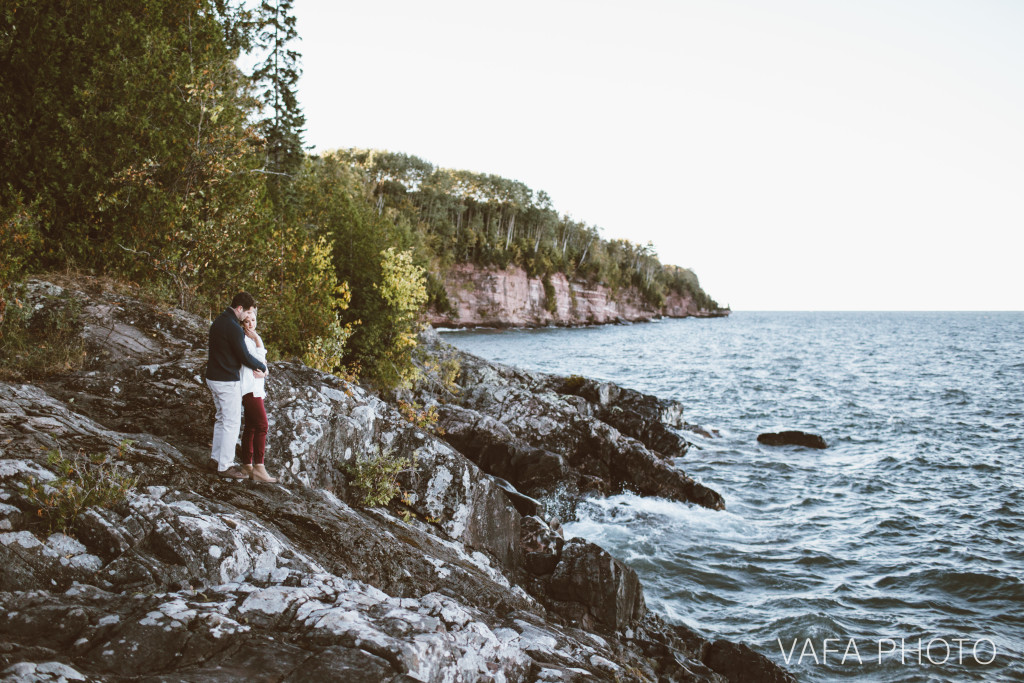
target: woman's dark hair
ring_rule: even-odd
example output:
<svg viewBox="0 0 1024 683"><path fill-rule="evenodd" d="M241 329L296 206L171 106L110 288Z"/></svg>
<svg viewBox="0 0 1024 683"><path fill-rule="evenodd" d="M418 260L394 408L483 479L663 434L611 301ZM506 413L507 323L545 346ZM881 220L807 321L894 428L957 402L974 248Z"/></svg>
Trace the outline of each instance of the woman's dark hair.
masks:
<svg viewBox="0 0 1024 683"><path fill-rule="evenodd" d="M246 292L240 292L235 295L231 302L231 308L236 308L240 306L245 310L248 310L257 305L254 297Z"/></svg>

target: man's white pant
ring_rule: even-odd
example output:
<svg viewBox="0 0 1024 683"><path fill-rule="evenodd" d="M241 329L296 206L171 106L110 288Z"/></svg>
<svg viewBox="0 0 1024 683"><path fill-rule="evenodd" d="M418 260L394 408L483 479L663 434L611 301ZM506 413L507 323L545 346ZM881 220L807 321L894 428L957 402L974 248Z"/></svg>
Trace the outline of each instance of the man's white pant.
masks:
<svg viewBox="0 0 1024 683"><path fill-rule="evenodd" d="M218 461L218 471L226 471L234 462L236 445L241 427L242 410L241 385L240 381L215 381L206 379L206 383L211 390L216 408L216 420L214 426L211 459Z"/></svg>

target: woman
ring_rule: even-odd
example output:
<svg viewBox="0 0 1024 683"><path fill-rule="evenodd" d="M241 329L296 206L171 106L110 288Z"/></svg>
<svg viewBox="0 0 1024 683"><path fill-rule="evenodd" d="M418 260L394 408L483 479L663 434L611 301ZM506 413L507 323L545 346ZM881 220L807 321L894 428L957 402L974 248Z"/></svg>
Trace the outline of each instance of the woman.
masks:
<svg viewBox="0 0 1024 683"><path fill-rule="evenodd" d="M258 370L253 370L243 365L240 378L245 425L242 436L242 470L250 476L253 481L275 483L277 479L270 476L265 467L264 459L268 422L264 404L265 392L265 373ZM256 333L257 317L257 309L253 308L242 322L246 346L250 354L265 364L267 352L260 336Z"/></svg>

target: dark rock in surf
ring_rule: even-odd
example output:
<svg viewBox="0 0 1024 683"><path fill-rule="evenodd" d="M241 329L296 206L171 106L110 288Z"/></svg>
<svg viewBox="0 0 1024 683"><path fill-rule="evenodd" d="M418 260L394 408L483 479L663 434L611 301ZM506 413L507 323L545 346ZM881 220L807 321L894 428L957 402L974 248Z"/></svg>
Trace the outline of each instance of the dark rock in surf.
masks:
<svg viewBox="0 0 1024 683"><path fill-rule="evenodd" d="M537 500L521 493L507 481L499 477L492 476L492 480L504 491L509 500L518 512L524 517L531 516L544 516L544 504Z"/></svg>
<svg viewBox="0 0 1024 683"><path fill-rule="evenodd" d="M527 492L539 492L552 490L571 478L571 471L562 456L542 448L532 446L513 435L507 426L492 416L449 403L438 405L439 427L443 432L443 439L485 471L496 477L510 481L517 490Z"/></svg>
<svg viewBox="0 0 1024 683"><path fill-rule="evenodd" d="M760 434L757 438L758 442L766 445L775 446L793 445L817 449L824 449L828 447L824 439L819 435L798 431L785 431L776 433L766 433Z"/></svg>
<svg viewBox="0 0 1024 683"><path fill-rule="evenodd" d="M718 673L725 676L730 683L796 683L797 679L769 659L745 645L718 639L712 644L705 657L704 663Z"/></svg>
<svg viewBox="0 0 1024 683"><path fill-rule="evenodd" d="M553 377L549 383L550 387L561 394L583 397L592 407L595 417L614 427L622 433L638 440L650 449L665 458L683 457L691 444L670 428L683 429L685 424L682 419L683 407L679 402L665 400L607 382L601 382L577 376L565 377Z"/></svg>
<svg viewBox="0 0 1024 683"><path fill-rule="evenodd" d="M454 349L428 334L422 341L435 355L447 355L457 360L461 369L457 382L457 391L445 393L428 383L420 387L414 400L437 407L439 432L444 440L488 473L507 480L527 496L543 499L557 493L569 511L574 500L585 494L607 495L629 490L645 495L662 497L720 510L725 508L723 496L687 475L671 461L684 454L690 444L669 427L681 425L682 406L608 383L527 372L487 361Z"/></svg>
<svg viewBox="0 0 1024 683"><path fill-rule="evenodd" d="M643 590L636 572L596 545L574 538L566 542L562 550L562 556L551 577L548 588L548 595L554 600L551 609L574 620L587 630L599 625L616 630L622 630L635 624L646 612Z"/></svg>

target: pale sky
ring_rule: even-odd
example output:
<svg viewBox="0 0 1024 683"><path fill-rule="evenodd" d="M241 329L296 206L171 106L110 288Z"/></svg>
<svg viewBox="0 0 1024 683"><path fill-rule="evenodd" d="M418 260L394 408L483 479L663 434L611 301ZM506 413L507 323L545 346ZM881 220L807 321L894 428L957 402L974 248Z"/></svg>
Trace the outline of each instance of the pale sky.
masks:
<svg viewBox="0 0 1024 683"><path fill-rule="evenodd" d="M484 0L377 0L370 2L295 0L304 73L299 94L307 119L306 141L319 151L351 146L410 153L438 166L499 174L548 193L557 211L602 228L604 237L653 242L662 261L692 268L711 297L738 310L1024 310L1020 260L1024 259L1024 2L1017 0L525 0L497 3Z"/></svg>

